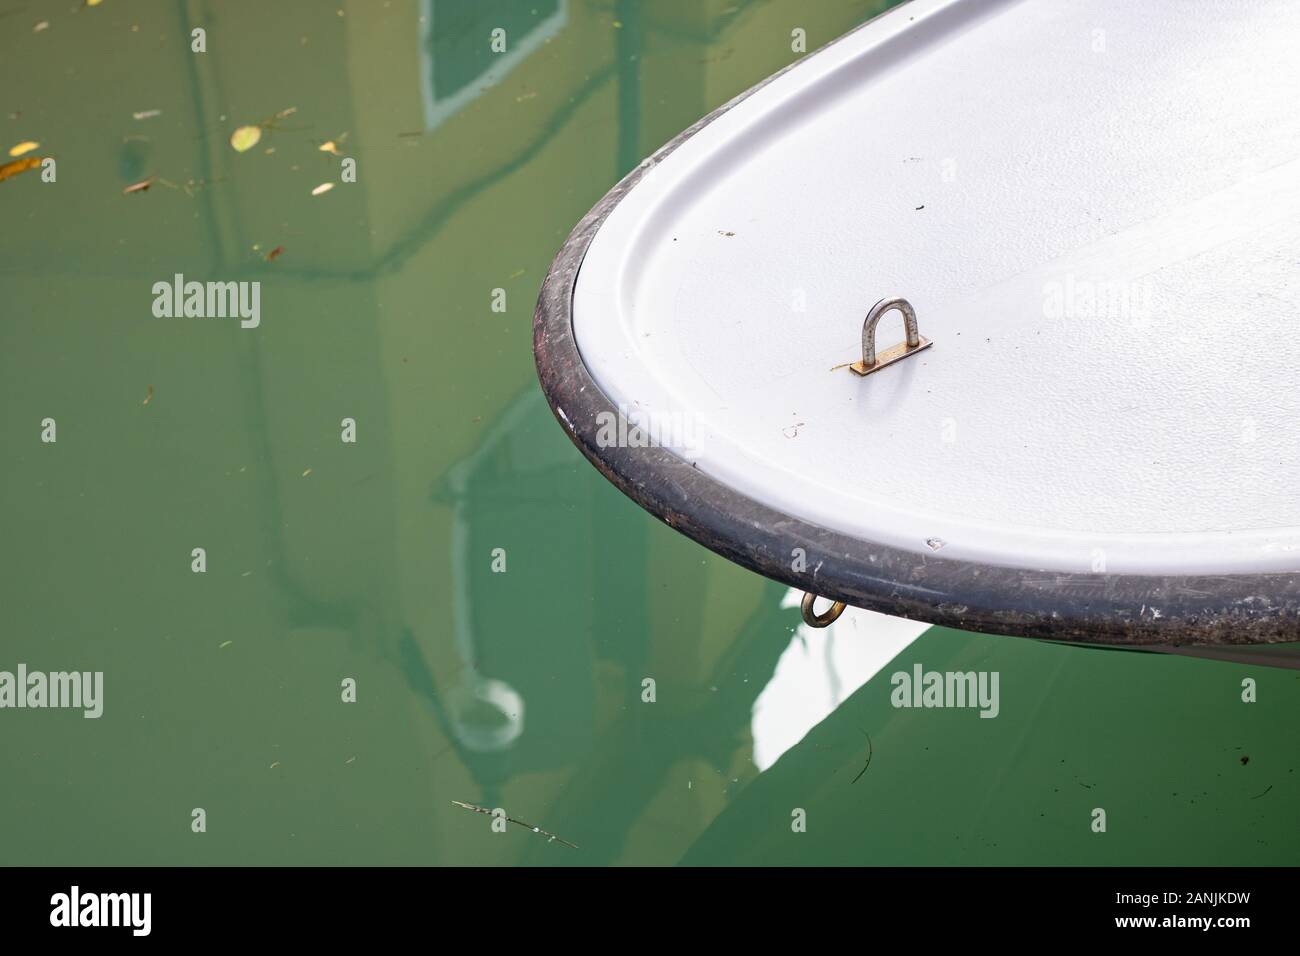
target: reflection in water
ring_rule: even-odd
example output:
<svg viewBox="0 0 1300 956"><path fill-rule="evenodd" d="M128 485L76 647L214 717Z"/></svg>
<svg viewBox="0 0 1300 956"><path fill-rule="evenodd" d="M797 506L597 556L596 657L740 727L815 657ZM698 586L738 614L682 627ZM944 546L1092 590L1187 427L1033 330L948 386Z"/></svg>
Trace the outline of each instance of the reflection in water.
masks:
<svg viewBox="0 0 1300 956"><path fill-rule="evenodd" d="M434 493L434 502L452 507L451 552L454 635L462 666L446 696L442 715L490 803L495 789L513 774L559 767L575 761L589 747L594 731L593 665L582 596L590 591L591 526L578 516L589 509L590 478L577 471L572 449L552 439L552 417L540 392L530 389L508 408L471 455L454 465ZM542 700L525 721L528 700ZM557 600L557 595L575 595L575 601Z"/></svg>
<svg viewBox="0 0 1300 956"><path fill-rule="evenodd" d="M649 517L611 486L573 448L539 396L530 354L530 308L548 263L567 232L625 170L720 103L789 63L792 26L816 47L888 5L882 0L570 0L453 2L383 4L366 1L202 4L142 0L49 12L49 31L0 30L14 143L30 135L61 158L57 186L16 178L0 185L9 230L0 235L6 321L0 324L0 441L11 450L0 489L0 525L13 560L2 582L8 659L104 670L108 703L101 721L0 721L0 745L22 785L0 790L0 839L11 863L160 864L944 862L1290 861L1294 856L1296 682L1259 666L1096 651L962 634L848 611L830 631L804 631L788 589L731 565ZM262 282L263 323L254 331L154 319L150 284L175 274ZM1001 671L1000 716L890 708L887 673L917 663L936 669ZM513 826L505 836L450 801L497 807L582 847L572 852ZM231 129L293 106L302 129L281 128L242 155L229 147ZM1126 822L1125 839L1101 845L1077 821L1102 799ZM358 180L313 198L318 182L337 179L339 158L316 148L328 139L358 158ZM223 838L195 842L182 822L200 793ZM483 20L497 10L519 56L491 61ZM154 175L207 187L121 195L122 186ZM57 415L59 444L37 447L33 423ZM206 24L210 53L194 57L183 38ZM809 832L791 836L791 807L808 809ZM209 572L190 573L190 549L207 548ZM1259 703L1239 702L1243 678L1259 680ZM338 441L343 416L358 421L358 443ZM341 679L357 679L357 703L339 702ZM508 293L508 312L488 308L496 288ZM858 782L868 732L876 757Z"/></svg>
<svg viewBox="0 0 1300 956"><path fill-rule="evenodd" d="M791 747L929 628L928 624L887 616L876 612L850 607L828 628L811 628L802 623L780 658L772 678L755 702L752 724L754 764L764 771ZM791 589L783 597L781 606L798 608L803 592Z"/></svg>
<svg viewBox="0 0 1300 956"><path fill-rule="evenodd" d="M423 695L482 791L476 802L516 812L583 846L583 860L556 861L545 847L519 846L527 861L584 863L617 861L651 804L681 769L702 761L723 791L738 781L750 756L745 738L758 693L768 685L798 619L798 609L782 601L783 587L761 582L752 611L715 636L721 656L709 667L693 662L710 591L693 597L686 582L668 604L678 610L671 631L658 634L661 649L676 659L648 660L645 649L659 577L673 572L662 560L650 561L643 516L579 457L564 438L539 392L530 389L505 411L474 452L452 467L433 495L436 503L451 508L455 635L463 666L458 676L436 677L413 640L407 640L404 665L410 685ZM558 796L540 809L519 807L512 780L546 771L563 771ZM697 563L702 549L674 536L666 541ZM642 700L642 678L655 674L658 698L652 705ZM702 781L679 794L693 803L711 792ZM494 550L503 550L506 571L492 570Z"/></svg>
<svg viewBox="0 0 1300 956"><path fill-rule="evenodd" d="M474 0L473 4L448 0L420 0L420 79L426 131L430 131L473 101L484 89L502 82L512 70L561 31L566 24L568 0ZM496 30L504 31L500 41L503 49L495 52L486 40Z"/></svg>

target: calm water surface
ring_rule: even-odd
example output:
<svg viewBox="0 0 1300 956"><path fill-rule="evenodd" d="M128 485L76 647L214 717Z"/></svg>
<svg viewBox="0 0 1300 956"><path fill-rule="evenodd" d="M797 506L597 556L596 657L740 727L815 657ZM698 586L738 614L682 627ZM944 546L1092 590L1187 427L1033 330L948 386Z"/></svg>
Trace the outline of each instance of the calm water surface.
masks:
<svg viewBox="0 0 1300 956"><path fill-rule="evenodd" d="M811 50L889 6L874 0L538 0L287 2L107 0L95 7L11 0L0 5L0 147L31 140L58 164L52 184L33 171L0 182L1 669L103 671L104 716L52 710L0 710L0 862L90 864L1277 863L1297 860L1299 673L1292 671L975 636L852 611L828 631L807 631L787 590L719 559L639 511L582 460L551 417L534 379L529 328L537 289L567 231L627 169L700 116L792 60L790 30L805 28ZM999 673L1000 714L892 708L890 674L924 668ZM152 284L174 278L260 283L260 326L243 330L236 319L155 318ZM515 825L502 834L452 800L498 808L578 846L573 850ZM236 127L263 124L260 142L242 154L229 144ZM507 29L508 55L488 50L492 28ZM357 182L339 183L341 157L356 159ZM1241 703L1242 678L1258 681L1258 703ZM1096 807L1107 811L1107 834L1090 831ZM339 440L343 418L356 421L356 443ZM206 29L206 53L191 52L194 28ZM57 442L40 441L45 418L55 419ZM191 831L193 809L206 811L206 833Z"/></svg>

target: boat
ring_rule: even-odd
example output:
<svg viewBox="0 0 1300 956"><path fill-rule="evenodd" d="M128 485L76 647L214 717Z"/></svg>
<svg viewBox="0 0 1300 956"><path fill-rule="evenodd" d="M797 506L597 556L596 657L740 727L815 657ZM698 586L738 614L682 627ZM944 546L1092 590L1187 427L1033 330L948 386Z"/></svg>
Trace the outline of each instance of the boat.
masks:
<svg viewBox="0 0 1300 956"><path fill-rule="evenodd" d="M534 353L540 383L558 423L595 467L646 511L735 563L803 591L803 620L824 627L848 605L969 631L1108 646L1230 649L1300 640L1299 341L1300 71L1289 42L1300 30L1300 7L1256 0L1233 5L1059 4L1004 0L910 0L800 60L704 117L639 164L577 224L554 259L534 312Z"/></svg>

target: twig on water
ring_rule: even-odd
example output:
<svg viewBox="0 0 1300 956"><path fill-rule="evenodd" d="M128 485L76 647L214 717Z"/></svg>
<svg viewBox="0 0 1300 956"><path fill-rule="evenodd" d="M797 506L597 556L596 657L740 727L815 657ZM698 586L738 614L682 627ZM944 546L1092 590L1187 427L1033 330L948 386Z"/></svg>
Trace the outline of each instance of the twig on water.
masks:
<svg viewBox="0 0 1300 956"><path fill-rule="evenodd" d="M867 737L868 745L868 753L866 761L863 768L851 783L856 783L859 778L865 773L869 766L873 755L873 747L871 739L868 733Z"/></svg>
<svg viewBox="0 0 1300 956"><path fill-rule="evenodd" d="M519 820L506 816L506 821L525 828L541 835L548 837L548 842L557 842L570 848L577 849L576 845L560 838L540 828ZM494 815L494 811L490 809L455 800L451 800L453 804L467 810L490 815Z"/></svg>

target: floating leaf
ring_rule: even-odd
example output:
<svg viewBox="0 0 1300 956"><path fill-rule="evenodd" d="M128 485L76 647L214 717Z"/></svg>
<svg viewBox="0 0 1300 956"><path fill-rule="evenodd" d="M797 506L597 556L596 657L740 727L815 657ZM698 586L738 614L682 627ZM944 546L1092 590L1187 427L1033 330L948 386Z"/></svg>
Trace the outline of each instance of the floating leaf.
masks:
<svg viewBox="0 0 1300 956"><path fill-rule="evenodd" d="M155 117L161 115L162 110L154 109L149 110L139 111L133 113L133 118L136 120L142 120Z"/></svg>
<svg viewBox="0 0 1300 956"><path fill-rule="evenodd" d="M320 195L334 188L334 183L330 182L326 182L319 185L312 190L311 195L314 196Z"/></svg>
<svg viewBox="0 0 1300 956"><path fill-rule="evenodd" d="M281 244L268 252L265 257L266 261L270 262L275 260L283 253L284 248Z"/></svg>
<svg viewBox="0 0 1300 956"><path fill-rule="evenodd" d="M331 140L318 147L320 151L330 153L335 156L339 156L341 155L335 142Z"/></svg>
<svg viewBox="0 0 1300 956"><path fill-rule="evenodd" d="M46 29L48 29L50 25L48 21L38 21L33 28L33 32L41 32Z"/></svg>
<svg viewBox="0 0 1300 956"><path fill-rule="evenodd" d="M91 7L98 6L103 0L85 0L86 6Z"/></svg>
<svg viewBox="0 0 1300 956"><path fill-rule="evenodd" d="M244 152L256 145L260 141L262 134L262 129L259 125L238 127L230 136L230 145L238 152Z"/></svg>
<svg viewBox="0 0 1300 956"><path fill-rule="evenodd" d="M34 156L27 156L0 165L0 182L29 170L39 167L43 158Z"/></svg>
<svg viewBox="0 0 1300 956"><path fill-rule="evenodd" d="M142 404L147 406L153 398L153 387L150 383L147 388L147 394Z"/></svg>
<svg viewBox="0 0 1300 956"><path fill-rule="evenodd" d="M148 190L159 177L155 176L151 176L146 179L129 185L123 189L123 195L127 195L138 192L143 192Z"/></svg>
<svg viewBox="0 0 1300 956"><path fill-rule="evenodd" d="M10 157L18 157L30 152L38 148L40 144L34 141L25 141L16 145L9 150Z"/></svg>

